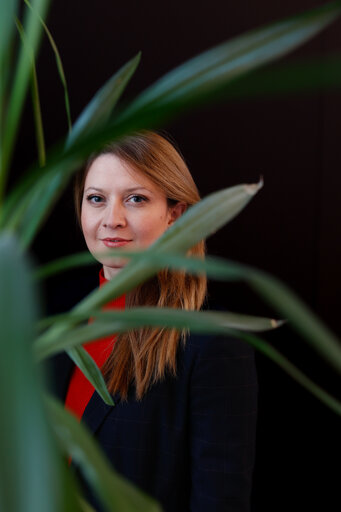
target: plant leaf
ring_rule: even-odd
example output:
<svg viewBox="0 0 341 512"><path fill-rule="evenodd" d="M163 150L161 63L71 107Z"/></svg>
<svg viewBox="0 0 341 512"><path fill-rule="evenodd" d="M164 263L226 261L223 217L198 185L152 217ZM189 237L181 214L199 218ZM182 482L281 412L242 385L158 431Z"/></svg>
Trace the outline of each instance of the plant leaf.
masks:
<svg viewBox="0 0 341 512"><path fill-rule="evenodd" d="M52 208L54 203L62 192L67 183L67 178L61 173L57 174L51 173L47 173L32 188L30 192L22 201L12 216L12 223L8 224L8 228L14 231L16 226L23 247L28 247L32 241L39 228Z"/></svg>
<svg viewBox="0 0 341 512"><path fill-rule="evenodd" d="M68 181L69 176L65 174L64 166L60 165L57 172L55 168L51 170L46 169L46 173L36 183L32 183L30 194L25 196L20 202L20 206L16 209L7 228L19 230L22 246L27 247L31 243L41 224L47 216L53 205L63 190ZM106 122L118 100L127 85L137 66L140 59L140 53L121 68L100 90L82 113L74 125L73 129L68 138L66 146L69 147L83 134L88 134L97 127L101 126ZM37 198L42 198L38 201L37 202Z"/></svg>
<svg viewBox="0 0 341 512"><path fill-rule="evenodd" d="M100 370L94 361L88 353L81 347L76 347L66 350L69 356L80 369L86 377L91 383L106 404L113 406L115 405L113 400L110 394L107 389Z"/></svg>
<svg viewBox="0 0 341 512"><path fill-rule="evenodd" d="M214 263L205 269L211 277L230 280L244 280L274 308L281 317L291 322L293 326L318 353L332 366L341 373L341 355L340 342L336 337L310 309L283 283L266 273L247 266L216 259ZM75 312L86 312L101 306L113 298L119 296L127 290L134 288L138 284L156 273L158 269L155 256L154 263L148 262L147 255L145 260L138 260L128 265L107 285L92 293L76 306ZM190 263L183 262L183 268L190 268ZM167 247L170 251L176 247L169 243ZM201 263L196 262L198 270ZM205 271L204 261L201 268ZM172 267L171 258L168 266ZM216 269L213 268L216 263Z"/></svg>
<svg viewBox="0 0 341 512"><path fill-rule="evenodd" d="M231 335L248 343L256 349L261 352L275 363L281 367L285 372L319 400L339 415L341 415L341 403L334 397L324 390L310 379L304 374L271 345L257 336L250 334L226 328L224 334ZM222 330L216 333L219 334L223 334Z"/></svg>
<svg viewBox="0 0 341 512"><path fill-rule="evenodd" d="M6 108L8 87L9 71L11 62L13 37L15 32L15 26L14 21L18 10L19 0L9 0L0 2L0 154L2 153L2 149L4 132L4 128L6 113ZM0 164L0 174L1 172L1 162Z"/></svg>
<svg viewBox="0 0 341 512"><path fill-rule="evenodd" d="M36 139L38 153L38 157L39 165L42 167L46 164L46 156L45 141L41 110L40 100L39 93L38 80L35 66L34 64L32 71L32 100L34 116L35 123Z"/></svg>
<svg viewBox="0 0 341 512"><path fill-rule="evenodd" d="M333 21L341 14L341 2L333 2L321 7L315 8L304 13L269 25L242 35L201 54L168 73L145 91L122 113L121 121L135 116L141 111L158 109L160 117L160 109L164 110L164 114L173 116L174 109L181 109L199 103L203 96L206 100L231 81L249 72L286 54L312 37Z"/></svg>
<svg viewBox="0 0 341 512"><path fill-rule="evenodd" d="M96 512L95 510L90 504L80 497L79 500L79 502L81 509L82 512Z"/></svg>
<svg viewBox="0 0 341 512"><path fill-rule="evenodd" d="M50 31L41 16L39 16L39 13L35 12L47 36L55 56L58 71L63 88L64 92L64 97L65 107L69 132L71 132L72 126L70 109L70 105L68 91L67 83L65 75L61 57L57 46ZM31 3L28 0L24 0L27 6L32 9Z"/></svg>
<svg viewBox="0 0 341 512"><path fill-rule="evenodd" d="M190 311L167 308L145 307L140 307L117 312L92 312L91 317L97 318L94 322L87 325L74 328L51 340L43 335L35 344L34 349L38 360L52 355L56 353L79 345L86 342L132 329L150 326L184 329L188 329L192 332L220 334L230 333L231 329L237 329L256 332L269 330L279 327L283 322L272 319L219 311ZM60 322L70 321L71 325L75 320L79 321L87 319L88 315L79 315L71 313L67 315L61 315L50 319L48 323L53 322L55 325Z"/></svg>
<svg viewBox="0 0 341 512"><path fill-rule="evenodd" d="M29 9L25 9L24 31L26 35L27 45L22 45L15 72L14 81L12 85L7 114L4 127L0 168L0 206L2 203L6 185L9 166L17 131L31 72L31 49L35 55L41 35L41 25L36 15ZM32 6L39 14L43 18L47 9L48 4L48 0L32 0Z"/></svg>
<svg viewBox="0 0 341 512"><path fill-rule="evenodd" d="M233 186L211 194L201 201L192 207L183 215L153 244L153 248L162 252L172 251L181 253L187 250L222 227L240 213L253 197L263 186L262 179L258 184Z"/></svg>
<svg viewBox="0 0 341 512"><path fill-rule="evenodd" d="M283 55L314 35L337 17L340 11L340 2L338 1L291 18L259 29L238 37L202 54L169 73L146 91L108 125L80 138L62 156L57 148L49 160L47 168L52 174L62 172L68 177L87 156L101 145L125 134L138 129L156 126L179 113L186 105L191 106L202 99L214 98L218 90L230 84L231 81L248 73L254 69ZM11 205L18 205L26 195L28 187L40 178L41 172L37 169L28 176L24 177L19 188L8 199L2 224L12 223L9 219L12 210ZM21 217L25 216L24 208Z"/></svg>
<svg viewBox="0 0 341 512"><path fill-rule="evenodd" d="M108 120L114 108L136 70L141 58L140 51L136 56L125 64L118 72L114 74L96 94L78 118L73 127L72 131L68 137L66 145L68 147L72 145L79 138L90 133L96 128L105 124Z"/></svg>
<svg viewBox="0 0 341 512"><path fill-rule="evenodd" d="M319 91L324 88L333 89L339 89L341 84L341 58L337 55L332 56L326 56L321 59L318 58L301 60L293 62L276 64L272 66L255 70L237 80L230 83L215 92L215 96L211 99L215 103L222 101L248 98L261 97L265 99L269 99L281 95L295 94ZM203 98L203 102L207 101Z"/></svg>
<svg viewBox="0 0 341 512"><path fill-rule="evenodd" d="M35 279L44 279L57 274L76 267L82 266L86 266L90 264L98 263L96 259L88 252L78 253L69 255L65 257L59 258L48 263L38 268L34 273Z"/></svg>
<svg viewBox="0 0 341 512"><path fill-rule="evenodd" d="M31 87L32 91L32 100L34 117L36 132L36 137L38 153L38 158L40 166L43 167L46 162L46 155L44 135L43 124L42 120L40 100L39 93L38 81L34 57L34 54L31 48L29 48L26 36L22 25L19 19L16 19L16 25L20 34L22 43L27 46L27 52L31 55L32 75L31 79L32 83Z"/></svg>
<svg viewBox="0 0 341 512"><path fill-rule="evenodd" d="M299 383L303 387L312 394L319 400L339 415L341 415L341 402L321 388L304 374L289 361L284 356L268 343L256 336L248 333L242 333L238 332L233 335L238 338L242 339L261 352L278 365L291 377Z"/></svg>
<svg viewBox="0 0 341 512"><path fill-rule="evenodd" d="M73 462L78 466L88 482L96 492L109 512L125 511L126 512L161 512L161 508L156 502L115 472L101 452L91 435L87 430L84 425L80 423L56 400L51 397L47 397L49 409L55 431L62 447L67 455L72 457Z"/></svg>
<svg viewBox="0 0 341 512"><path fill-rule="evenodd" d="M31 347L34 333L34 325L37 315L36 298L30 278L30 268L15 239L7 234L0 237L0 319L1 331L0 344L1 348L0 367L0 407L1 425L0 448L1 457L0 472L0 509L7 512L34 512L46 510L60 512L64 493L63 489L60 485L61 460L57 454L44 410L40 387L39 370L33 363ZM20 315L18 322L18 311Z"/></svg>
<svg viewBox="0 0 341 512"><path fill-rule="evenodd" d="M15 17L17 13L19 4L18 0L8 0L5 2L1 2L0 5L0 65L1 65L0 69L2 70L2 65L6 59L7 54L9 51L14 33L14 23Z"/></svg>
<svg viewBox="0 0 341 512"><path fill-rule="evenodd" d="M341 368L341 355L340 342L336 337L296 294L280 281L264 272L245 265L215 257L208 257L204 260L196 258L189 258L176 254L161 254L153 248L146 251L132 254L127 251L110 251L113 255L119 252L121 256L132 258L134 268L138 264L142 264L141 272L147 271L143 264L144 258L148 265L148 269L153 268L155 273L162 268L168 267L174 270L178 269L197 274L204 273L211 278L224 281L233 281L240 280L244 281L249 285L273 307L281 317L287 319L292 325L304 338L326 361L340 372ZM79 257L82 263L94 261L92 256L82 253L58 262L53 262L50 271L56 268L60 271L65 264L70 268L70 264L75 265ZM111 300L112 296L110 294L105 300ZM112 293L115 294L115 288Z"/></svg>
<svg viewBox="0 0 341 512"><path fill-rule="evenodd" d="M318 318L284 283L264 272L247 269L247 283L259 294L278 312L290 321L295 328L316 351L332 366L341 374L341 347L340 342L336 337Z"/></svg>
<svg viewBox="0 0 341 512"><path fill-rule="evenodd" d="M181 311L164 308L148 308L143 307L119 312L92 312L96 319L92 324L70 330L59 339L54 339L51 344L48 340L43 340L40 345L35 345L36 354L41 358L49 356L68 347L127 330L144 326L160 326L181 328L187 328L192 332L222 335L231 335L245 341L261 352L278 365L295 380L307 390L336 413L341 415L341 403L311 380L268 343L260 338L248 333L240 332L240 330L265 330L277 327L282 323L275 320L219 312L215 311L205 312ZM78 315L71 315L71 319L75 319ZM82 314L77 319L82 320Z"/></svg>

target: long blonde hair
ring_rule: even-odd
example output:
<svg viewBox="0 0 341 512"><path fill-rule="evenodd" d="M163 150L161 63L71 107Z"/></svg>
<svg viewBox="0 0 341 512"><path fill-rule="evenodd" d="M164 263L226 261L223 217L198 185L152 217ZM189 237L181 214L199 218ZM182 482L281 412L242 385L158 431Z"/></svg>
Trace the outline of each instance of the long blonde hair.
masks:
<svg viewBox="0 0 341 512"><path fill-rule="evenodd" d="M110 393L118 392L123 399L127 398L129 388L132 382L135 386L137 400L141 398L153 383L163 379L167 372L176 375L176 356L180 339L185 343L186 330L179 332L173 329L146 327L129 331L118 335L111 353L102 369ZM182 156L167 139L155 132L141 131L108 145L100 152L90 158L83 172L76 176L75 187L75 202L78 221L80 218L85 179L88 171L95 159L101 154L114 154L129 165L136 171L148 177L166 195L169 206L182 202L189 207L198 202L200 198L198 190ZM126 307L143 306L153 306L192 310L200 310L206 296L207 284L205 275L191 276L184 272L165 269L126 295ZM201 241L189 250L187 254L204 257L206 245Z"/></svg>

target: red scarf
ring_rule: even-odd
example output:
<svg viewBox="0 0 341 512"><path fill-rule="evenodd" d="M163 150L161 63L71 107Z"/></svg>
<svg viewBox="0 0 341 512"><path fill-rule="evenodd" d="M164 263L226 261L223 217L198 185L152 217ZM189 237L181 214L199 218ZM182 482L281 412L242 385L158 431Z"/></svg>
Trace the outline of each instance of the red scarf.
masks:
<svg viewBox="0 0 341 512"><path fill-rule="evenodd" d="M83 413L91 398L94 392L94 387L86 378L79 368L76 366L71 377L64 406L71 411L81 420ZM113 344L115 341L115 336L111 335L107 337L102 338L86 343L83 347L93 359L99 368L103 366L111 352ZM103 310L120 309L125 310L125 295L122 296L111 301L102 308ZM100 287L104 286L108 281L104 277L102 268L99 274L100 283Z"/></svg>

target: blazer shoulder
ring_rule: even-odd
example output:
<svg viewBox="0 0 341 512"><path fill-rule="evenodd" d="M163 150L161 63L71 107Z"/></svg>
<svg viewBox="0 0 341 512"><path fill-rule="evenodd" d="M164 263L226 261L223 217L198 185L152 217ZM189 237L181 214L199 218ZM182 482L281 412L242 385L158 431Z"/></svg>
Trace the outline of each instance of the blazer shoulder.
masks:
<svg viewBox="0 0 341 512"><path fill-rule="evenodd" d="M240 357L244 356L249 357L253 356L254 350L248 343L233 336L229 335L218 335L206 334L190 333L186 341L186 349L197 357L203 357L211 355L222 356Z"/></svg>
<svg viewBox="0 0 341 512"><path fill-rule="evenodd" d="M190 333L187 339L188 349L193 352L203 355L213 353L225 355L238 356L253 356L254 350L249 344L231 335L225 335ZM223 313L229 310L222 304L211 298L211 299L206 302L203 307L203 312L216 312Z"/></svg>

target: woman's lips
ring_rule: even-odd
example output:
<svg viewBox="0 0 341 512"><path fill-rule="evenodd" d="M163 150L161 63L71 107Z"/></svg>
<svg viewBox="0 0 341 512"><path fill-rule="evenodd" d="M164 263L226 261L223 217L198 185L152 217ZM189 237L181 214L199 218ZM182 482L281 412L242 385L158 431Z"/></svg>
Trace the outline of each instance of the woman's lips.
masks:
<svg viewBox="0 0 341 512"><path fill-rule="evenodd" d="M109 248L116 248L124 246L131 242L131 240L129 240L118 238L107 238L102 240L105 246Z"/></svg>

